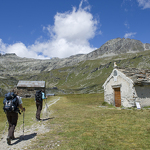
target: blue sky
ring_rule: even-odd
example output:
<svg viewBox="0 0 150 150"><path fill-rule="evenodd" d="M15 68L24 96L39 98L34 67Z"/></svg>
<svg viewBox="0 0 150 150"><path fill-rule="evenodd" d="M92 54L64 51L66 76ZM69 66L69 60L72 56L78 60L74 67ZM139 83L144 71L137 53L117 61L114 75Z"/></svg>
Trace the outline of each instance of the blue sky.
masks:
<svg viewBox="0 0 150 150"><path fill-rule="evenodd" d="M150 0L52 0L0 0L0 53L4 54L7 53L16 53L19 57L24 57L42 59L48 59L54 57L65 58L77 54L85 54L90 52L100 47L109 40L117 38L129 38L139 40L144 43L150 43L149 37L150 35Z"/></svg>

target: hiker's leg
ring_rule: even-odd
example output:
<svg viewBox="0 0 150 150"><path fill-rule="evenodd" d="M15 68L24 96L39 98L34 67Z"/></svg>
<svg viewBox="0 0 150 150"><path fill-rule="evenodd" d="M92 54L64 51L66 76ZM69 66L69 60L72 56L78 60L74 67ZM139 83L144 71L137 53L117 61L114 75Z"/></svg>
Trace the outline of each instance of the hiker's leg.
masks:
<svg viewBox="0 0 150 150"><path fill-rule="evenodd" d="M37 107L36 115L37 120L38 118L38 106L39 106L37 102L36 103L36 109Z"/></svg>
<svg viewBox="0 0 150 150"><path fill-rule="evenodd" d="M36 112L36 119L40 119L40 103L36 102L37 111Z"/></svg>
<svg viewBox="0 0 150 150"><path fill-rule="evenodd" d="M42 101L39 106L39 116L40 116L42 109Z"/></svg>
<svg viewBox="0 0 150 150"><path fill-rule="evenodd" d="M11 143L11 138L9 137L9 133L11 126L11 119L12 121L10 112L6 112L7 119L9 124L8 131L8 135L6 139L7 140L7 144L10 145Z"/></svg>
<svg viewBox="0 0 150 150"><path fill-rule="evenodd" d="M41 110L42 112L43 101L41 103Z"/></svg>
<svg viewBox="0 0 150 150"><path fill-rule="evenodd" d="M38 119L40 119L40 115L42 108L42 103L36 103L37 108L36 117Z"/></svg>
<svg viewBox="0 0 150 150"><path fill-rule="evenodd" d="M17 124L18 117L18 113L12 112L11 113L11 117L9 125L9 128L8 137L13 138L14 138L14 131Z"/></svg>
<svg viewBox="0 0 150 150"><path fill-rule="evenodd" d="M6 112L6 114L9 126L8 129L8 135L9 133L10 127L12 126L11 122L12 118L11 120L12 117L10 112Z"/></svg>

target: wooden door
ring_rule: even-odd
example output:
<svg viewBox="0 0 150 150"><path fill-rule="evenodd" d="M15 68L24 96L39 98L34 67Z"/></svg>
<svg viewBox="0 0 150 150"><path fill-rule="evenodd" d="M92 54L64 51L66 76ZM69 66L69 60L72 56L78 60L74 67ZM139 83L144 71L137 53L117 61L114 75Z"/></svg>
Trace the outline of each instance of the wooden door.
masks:
<svg viewBox="0 0 150 150"><path fill-rule="evenodd" d="M120 107L121 105L121 99L120 88L114 88L114 92L115 100L115 105L116 107Z"/></svg>

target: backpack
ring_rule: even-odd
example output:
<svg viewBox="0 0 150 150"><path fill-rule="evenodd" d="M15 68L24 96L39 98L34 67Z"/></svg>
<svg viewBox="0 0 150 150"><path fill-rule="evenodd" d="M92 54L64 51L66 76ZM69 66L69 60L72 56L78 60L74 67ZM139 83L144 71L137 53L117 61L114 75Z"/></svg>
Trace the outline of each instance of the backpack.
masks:
<svg viewBox="0 0 150 150"><path fill-rule="evenodd" d="M19 109L17 108L18 106L18 102L17 95L12 92L8 92L10 93L5 94L5 97L3 101L4 107L3 106L4 112L8 112L6 111L11 112L15 112Z"/></svg>
<svg viewBox="0 0 150 150"><path fill-rule="evenodd" d="M36 91L35 98L36 101L42 101L42 94L41 90L37 90L39 91Z"/></svg>

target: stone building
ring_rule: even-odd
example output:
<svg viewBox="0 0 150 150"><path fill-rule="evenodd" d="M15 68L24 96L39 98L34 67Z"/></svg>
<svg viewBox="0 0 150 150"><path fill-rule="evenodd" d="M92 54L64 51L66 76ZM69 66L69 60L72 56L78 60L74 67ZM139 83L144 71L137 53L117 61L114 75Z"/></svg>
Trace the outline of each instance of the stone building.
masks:
<svg viewBox="0 0 150 150"><path fill-rule="evenodd" d="M114 68L112 72L103 85L104 91L104 101L108 102L108 103L116 106L117 107L123 106L124 107L132 107L136 106L137 103L139 103L141 107L148 106L150 106L150 70L140 70L133 68L117 68L117 65L116 68Z"/></svg>
<svg viewBox="0 0 150 150"><path fill-rule="evenodd" d="M31 98L29 97L35 97L36 90L41 90L42 88L45 92L46 86L45 81L19 81L17 85L17 89L19 90L19 95L22 97L29 98L27 97Z"/></svg>

